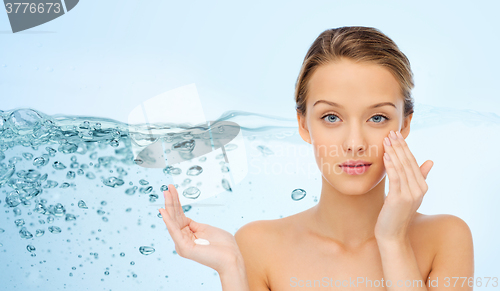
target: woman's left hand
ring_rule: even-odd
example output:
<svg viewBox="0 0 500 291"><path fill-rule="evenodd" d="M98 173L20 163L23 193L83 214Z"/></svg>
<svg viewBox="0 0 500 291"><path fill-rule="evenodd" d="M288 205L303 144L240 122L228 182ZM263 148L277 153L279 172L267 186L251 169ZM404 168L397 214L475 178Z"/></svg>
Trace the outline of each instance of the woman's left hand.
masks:
<svg viewBox="0 0 500 291"><path fill-rule="evenodd" d="M428 160L419 167L416 160L400 132L394 133L392 130L388 137L384 137L384 162L389 181L389 191L379 215L375 228L375 236L377 240L392 241L403 241L407 238L408 232L408 228L415 213L420 206L424 196L428 189L427 184L425 180L433 165L432 161Z"/></svg>

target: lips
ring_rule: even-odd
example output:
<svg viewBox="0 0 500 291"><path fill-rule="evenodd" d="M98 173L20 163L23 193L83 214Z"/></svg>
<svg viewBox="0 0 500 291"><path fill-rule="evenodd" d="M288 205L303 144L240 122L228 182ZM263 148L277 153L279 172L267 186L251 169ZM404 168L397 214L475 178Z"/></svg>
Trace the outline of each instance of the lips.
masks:
<svg viewBox="0 0 500 291"><path fill-rule="evenodd" d="M360 160L349 160L339 165L341 167L342 171L350 175L360 175L366 172L367 172L371 165L371 163L366 161Z"/></svg>
<svg viewBox="0 0 500 291"><path fill-rule="evenodd" d="M353 168L357 167L368 166L373 164L367 161L361 160L349 160L339 165L342 167L348 167Z"/></svg>
<svg viewBox="0 0 500 291"><path fill-rule="evenodd" d="M342 165L342 167L357 168L359 168L364 166L368 166L371 164L360 164L355 166L349 165Z"/></svg>

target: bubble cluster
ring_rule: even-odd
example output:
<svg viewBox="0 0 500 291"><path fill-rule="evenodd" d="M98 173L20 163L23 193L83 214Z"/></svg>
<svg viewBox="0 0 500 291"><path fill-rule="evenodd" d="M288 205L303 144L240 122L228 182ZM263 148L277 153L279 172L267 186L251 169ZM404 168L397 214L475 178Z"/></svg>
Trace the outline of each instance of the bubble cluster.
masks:
<svg viewBox="0 0 500 291"><path fill-rule="evenodd" d="M195 132L164 135L160 132L155 136L143 134L143 127L133 132L127 124L105 119L73 117L51 117L31 109L20 109L9 112L0 111L0 207L4 208L7 219L1 221L0 235L18 240L23 251L30 258L58 254L63 251L50 249L51 244L60 247L61 242L71 247L67 255L72 255L72 265L77 256L82 264L75 263L64 274L69 277L80 276L79 267L106 256L100 250L101 256L94 250L85 253L91 257L84 261L80 251L83 242L75 237L89 220L95 227L104 229L91 233L87 240L104 245L111 232L117 235L127 230L105 228L125 216L143 215L144 210L134 204L120 209L112 203L115 195L123 195L119 199L140 199L151 205L155 203L163 204L163 191L167 190L173 176L186 176L175 186L184 197L194 201L202 195L202 177L210 175L207 165L207 156L193 159L192 152L203 137ZM175 151L180 157L194 162L186 170L175 163L157 171L163 180L148 176L135 158L132 149L132 143L143 144L164 137L172 146L166 151ZM119 259L127 256L127 267L141 264L131 250L121 249L112 253ZM146 227L150 233L166 229L158 224L136 218L137 227ZM135 245L134 251L149 258L154 257L155 250L153 246ZM229 166L219 154L220 173L230 173ZM229 180L224 179L216 181L223 190L232 191ZM111 277L119 273L103 268L101 275ZM227 144L224 150L229 151L236 149L236 145ZM192 209L192 205L183 205L182 210L186 213ZM155 220L162 215L153 213ZM130 272L131 277L136 278L137 274ZM147 157L141 157L147 163Z"/></svg>

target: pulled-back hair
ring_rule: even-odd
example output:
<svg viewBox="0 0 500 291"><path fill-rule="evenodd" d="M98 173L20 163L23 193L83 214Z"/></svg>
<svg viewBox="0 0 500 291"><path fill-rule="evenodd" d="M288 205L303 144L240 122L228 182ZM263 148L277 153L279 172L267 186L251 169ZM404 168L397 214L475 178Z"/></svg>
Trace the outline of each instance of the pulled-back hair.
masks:
<svg viewBox="0 0 500 291"><path fill-rule="evenodd" d="M318 36L309 49L305 57L298 77L295 86L295 94L296 108L297 112L304 116L306 112L306 104L309 80L315 71L319 66L339 61L344 58L357 62L367 62L384 66L389 70L399 83L401 90L401 94L404 99L404 118L413 112L413 99L411 95L411 91L414 86L413 75L408 58L401 52L395 42L376 28L357 26L347 26L333 29L329 29L324 31Z"/></svg>

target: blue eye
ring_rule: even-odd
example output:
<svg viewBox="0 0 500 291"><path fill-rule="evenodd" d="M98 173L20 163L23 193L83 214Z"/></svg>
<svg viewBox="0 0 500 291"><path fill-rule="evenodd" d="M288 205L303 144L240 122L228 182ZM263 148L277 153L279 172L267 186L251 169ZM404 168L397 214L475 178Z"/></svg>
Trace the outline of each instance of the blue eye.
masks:
<svg viewBox="0 0 500 291"><path fill-rule="evenodd" d="M370 119L374 119L375 123L383 123L381 122L385 121L390 119L383 115L376 115L374 116ZM383 118L386 120L381 120L381 118ZM378 117L380 118L375 118ZM376 121L377 120L379 121Z"/></svg>
<svg viewBox="0 0 500 291"><path fill-rule="evenodd" d="M325 120L326 122L331 124L336 123L337 119L340 119L337 115L333 114L328 114L324 116L321 119ZM370 118L371 120L372 118L375 123L382 123L389 120L391 118L389 118L384 115L379 114Z"/></svg>
<svg viewBox="0 0 500 291"><path fill-rule="evenodd" d="M332 122L332 119L334 120L333 121L336 119L339 119L338 116L337 116L334 114L329 114L324 116L323 115L322 119L329 123L336 123L334 122ZM330 117L334 117L332 118L328 118ZM326 117L326 121L325 119Z"/></svg>

